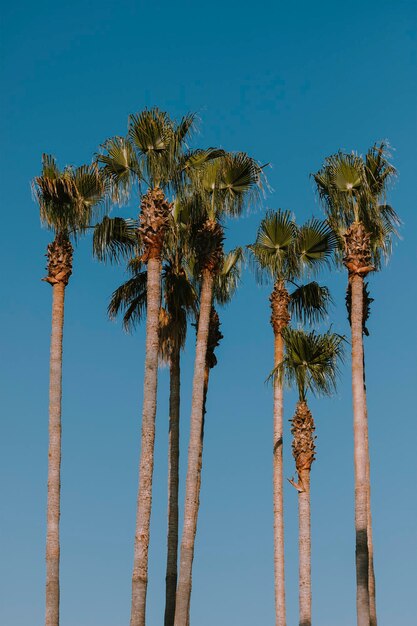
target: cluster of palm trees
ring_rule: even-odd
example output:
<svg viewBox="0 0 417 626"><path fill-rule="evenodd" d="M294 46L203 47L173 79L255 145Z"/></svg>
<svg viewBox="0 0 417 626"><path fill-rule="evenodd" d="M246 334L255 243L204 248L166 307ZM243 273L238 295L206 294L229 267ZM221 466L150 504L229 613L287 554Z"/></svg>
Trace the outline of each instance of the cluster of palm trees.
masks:
<svg viewBox="0 0 417 626"><path fill-rule="evenodd" d="M262 167L249 154L218 149L190 149L189 143L196 116L187 115L178 123L157 107L129 117L127 136L106 139L91 165L59 169L54 157L43 155L41 175L33 180L33 189L40 208L42 222L55 233L47 251L48 263L46 280L53 287L50 380L46 569L46 626L59 625L59 552L62 346L65 290L72 272L73 243L92 230L93 256L104 262L126 262L131 277L113 292L107 311L111 319L122 313L124 327L129 330L145 319L146 333L141 445L132 584L131 626L145 626L158 374L161 360L170 366L168 496L165 626L189 626L193 560L200 496L205 415L210 371L217 363L216 349L222 338L217 307L228 303L236 290L246 255L260 280L271 281L271 323L274 335L274 362L271 376L274 393L273 430L273 497L274 519L275 625L286 625L283 502L283 393L285 382L297 389L299 399L292 422L292 451L298 478L289 480L299 493L299 586L300 626L311 625L310 469L315 457L314 421L308 405L309 394L329 395L334 391L346 340L332 331L316 332L332 300L328 289L314 280L321 268L338 262L348 269L347 306L352 333L352 382L354 422L355 510L358 626L376 625L370 498L370 479L363 342L371 299L365 276L380 269L383 258L388 257L399 220L385 200L386 187L395 174L384 143L372 146L365 157L340 152L326 159L314 178L325 213L325 220L312 219L300 226L289 211L268 211L262 218L254 244L224 252L224 219L238 216L250 205L260 205L265 181ZM182 537L178 559L179 536L178 513L181 355L190 323L197 329ZM128 201L134 190L140 194L139 218L109 217L110 206Z"/></svg>

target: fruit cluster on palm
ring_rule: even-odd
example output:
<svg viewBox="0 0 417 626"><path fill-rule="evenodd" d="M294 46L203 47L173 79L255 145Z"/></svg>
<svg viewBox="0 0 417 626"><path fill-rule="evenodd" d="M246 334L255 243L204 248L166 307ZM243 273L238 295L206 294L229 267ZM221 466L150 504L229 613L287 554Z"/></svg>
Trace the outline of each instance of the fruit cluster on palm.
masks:
<svg viewBox="0 0 417 626"><path fill-rule="evenodd" d="M93 255L101 261L126 262L130 277L113 292L108 308L110 319L122 314L126 330L145 320L146 328L141 444L132 583L130 626L145 626L157 400L158 371L161 361L169 365L167 549L164 626L189 626L193 565L202 476L204 433L210 372L217 363L217 349L223 337L218 307L230 303L239 282L244 254L242 247L224 253L225 220L239 216L247 206L260 204L264 169L248 154L212 148L191 150L188 143L196 116L187 114L178 124L157 107L129 117L127 136L105 140L92 166L59 170L53 157L44 156L41 175L33 181L43 223L54 232L54 241L48 245L48 275L45 279L53 288L50 382L50 432L48 476L46 626L59 626L59 550L62 346L65 290L72 272L73 243L92 229ZM352 367L355 437L355 502L358 626L376 625L372 557L369 462L363 343L371 299L364 277L381 267L381 259L388 255L398 220L392 208L385 203L385 188L394 171L387 159L385 144L372 147L365 158L339 153L327 159L321 171L314 175L326 214L325 222L314 218L299 226L289 211L267 211L261 221L255 242L246 249L259 280L271 283L271 324L274 336L273 385L273 470L275 625L286 626L284 539L284 492L283 455L284 381L298 390L298 401L292 423L292 450L299 482L291 481L299 493L299 576L300 626L311 626L310 470L315 457L314 421L307 402L309 393L329 396L335 389L344 338L330 331L320 334L317 329L327 315L331 297L328 289L316 281L317 273L335 260L348 268L347 303L352 334ZM190 322L196 329L196 338L182 537L179 545L179 478L181 358ZM133 218L108 217L111 204L127 202L135 193L139 194L140 213ZM290 327L294 322L305 329Z"/></svg>

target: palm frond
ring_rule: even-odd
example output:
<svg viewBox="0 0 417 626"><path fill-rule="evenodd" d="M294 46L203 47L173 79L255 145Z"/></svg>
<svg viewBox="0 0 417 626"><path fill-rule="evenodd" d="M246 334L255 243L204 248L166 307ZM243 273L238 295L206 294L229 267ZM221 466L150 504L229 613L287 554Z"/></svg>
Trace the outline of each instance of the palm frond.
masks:
<svg viewBox="0 0 417 626"><path fill-rule="evenodd" d="M285 343L285 357L273 373L286 381L290 387L297 387L300 401L305 401L307 392L311 391L314 395L331 395L336 389L337 378L339 374L339 364L343 361L344 353L344 337L329 331L323 334L319 334L314 331L308 332L293 329L289 327L282 331Z"/></svg>
<svg viewBox="0 0 417 626"><path fill-rule="evenodd" d="M134 329L137 324L141 322L145 314L146 310L147 278L147 272L145 270L140 272L117 288L112 295L108 307L108 314L111 319L115 319L119 313L123 313L123 325L126 331L130 331Z"/></svg>
<svg viewBox="0 0 417 626"><path fill-rule="evenodd" d="M295 242L297 235L297 228L290 211L284 211L280 209L277 211L268 211L259 226L255 243L248 246L250 252L251 263L254 267L259 282L262 282L266 274L275 281L279 277L284 279L291 278L296 274Z"/></svg>
<svg viewBox="0 0 417 626"><path fill-rule="evenodd" d="M224 305L230 302L234 295L240 282L242 266L244 255L243 249L241 247L237 247L224 255L222 264L218 273L216 274L214 284L214 300L221 305Z"/></svg>
<svg viewBox="0 0 417 626"><path fill-rule="evenodd" d="M292 318L300 321L304 324L316 324L323 320L327 315L329 307L333 302L328 288L320 285L314 281L307 284L299 286L290 294L289 311Z"/></svg>
<svg viewBox="0 0 417 626"><path fill-rule="evenodd" d="M337 246L337 238L327 222L313 218L299 228L295 243L296 253L302 263L309 272L317 271L324 265L329 265L334 251Z"/></svg>
<svg viewBox="0 0 417 626"><path fill-rule="evenodd" d="M101 148L103 152L100 153L96 156L97 162L101 164L103 173L111 185L112 196L115 201L120 202L127 200L134 182L142 180L142 169L130 140L123 137L116 136L105 141Z"/></svg>
<svg viewBox="0 0 417 626"><path fill-rule="evenodd" d="M100 261L118 262L134 253L138 246L137 228L138 226L135 220L120 218L121 217L111 218L105 216L102 221L94 227L93 242L93 255Z"/></svg>

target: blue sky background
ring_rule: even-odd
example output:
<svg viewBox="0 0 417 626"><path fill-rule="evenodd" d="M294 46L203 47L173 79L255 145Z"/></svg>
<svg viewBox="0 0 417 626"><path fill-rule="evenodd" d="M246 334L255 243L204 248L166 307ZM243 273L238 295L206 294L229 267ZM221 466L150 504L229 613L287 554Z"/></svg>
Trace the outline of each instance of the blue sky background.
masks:
<svg viewBox="0 0 417 626"><path fill-rule="evenodd" d="M196 144L246 151L260 161L272 163L267 176L273 191L259 210L227 226L227 246L252 242L264 207L292 209L300 222L320 212L309 175L336 149L365 151L376 139L389 139L399 176L389 198L404 221L402 237L387 268L370 280L374 301L366 349L371 447L375 554L379 626L414 623L416 612L416 422L414 391L416 384L416 144L416 5L415 1L289 2L116 2L77 0L60 2L10 2L2 11L1 201L2 205L1 407L0 459L1 507L0 622L6 626L41 625L44 618L44 563L48 402L48 377L51 289L42 281L49 233L40 228L38 210L30 195L30 179L39 172L42 151L54 154L61 164L88 162L104 138L125 132L128 114L156 104L177 118L190 109L202 117ZM124 279L123 268L103 266L91 260L91 240L79 243L67 293L64 354L61 601L63 626L123 626L129 621L144 349L143 330L130 337L105 317L109 293ZM192 623L196 626L248 626L273 624L271 465L272 393L264 381L271 368L273 344L269 322L268 287L258 287L248 270L236 299L221 315L224 338L210 385L201 503L193 580ZM351 626L355 621L352 418L349 369L346 365L336 398L311 402L317 425L317 460L312 469L313 621L321 626ZM160 378L148 601L148 626L159 626L163 621L165 568L168 372L163 368ZM290 484L285 490L288 624L297 623L297 496ZM191 332L183 362L182 478L185 472L194 339ZM344 307L345 273L322 275L337 303L330 317L335 331L348 333ZM293 475L289 427L286 420L285 476ZM286 419L291 417L296 397L286 394ZM118 213L137 215L137 200Z"/></svg>

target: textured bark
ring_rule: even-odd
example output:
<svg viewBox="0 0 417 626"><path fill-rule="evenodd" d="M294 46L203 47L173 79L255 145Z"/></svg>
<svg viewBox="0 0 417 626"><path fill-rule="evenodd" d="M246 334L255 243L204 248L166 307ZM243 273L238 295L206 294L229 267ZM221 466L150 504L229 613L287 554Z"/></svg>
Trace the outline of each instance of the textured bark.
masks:
<svg viewBox="0 0 417 626"><path fill-rule="evenodd" d="M46 626L59 626L59 612L60 590L59 578L60 550L59 526L60 518L60 478L61 456L61 410L62 388L62 348L64 313L65 283L59 282L53 285L52 326L50 357L49 419L48 479L47 512L46 565Z"/></svg>
<svg viewBox="0 0 417 626"><path fill-rule="evenodd" d="M363 325L362 321L363 313L363 277L359 274L354 274L350 276L352 295L351 330L352 334L352 383L354 426L354 457L355 479L355 517L356 551L357 603L357 626L370 626L370 611L368 581L368 569L369 565L368 552L368 520L369 478L367 469L369 456L367 448L367 426L366 401L363 378Z"/></svg>
<svg viewBox="0 0 417 626"><path fill-rule="evenodd" d="M370 235L361 222L354 222L346 232L344 237L345 243L344 263L348 270L351 293L352 372L352 381L354 437L355 499L356 568L357 591L356 596L358 626L370 626L369 565L368 540L368 532L370 528L370 515L369 502L370 498L368 429L366 399L364 380L364 358L363 341L364 319L364 277L374 269L371 262Z"/></svg>
<svg viewBox="0 0 417 626"><path fill-rule="evenodd" d="M183 532L182 536L180 556L180 567L176 599L175 626L187 626L192 583L192 570L199 503L202 444L202 438L206 359L213 291L213 273L207 269L203 271L200 301L200 313L198 323L193 385L189 448L188 449L188 465L187 469Z"/></svg>
<svg viewBox="0 0 417 626"><path fill-rule="evenodd" d="M310 503L310 471L306 469L300 472L299 476L299 480L302 484L304 490L298 493L299 517L299 622L300 626L311 626L311 603L312 599L311 588L311 526Z"/></svg>
<svg viewBox="0 0 417 626"><path fill-rule="evenodd" d="M152 481L154 461L155 420L156 412L159 340L159 315L161 296L160 276L161 272L161 259L150 255L148 259L147 274L147 306L145 370L143 404L140 466L139 471L139 482L134 552L134 561L132 583L131 626L144 626L146 614L146 599L148 576L148 553L150 530L150 523L152 496Z"/></svg>
<svg viewBox="0 0 417 626"><path fill-rule="evenodd" d="M369 594L370 616L370 626L377 626L376 599L376 591L374 567L373 556L372 522L371 503L370 459L368 437L368 431L367 429L366 444L367 452L366 454L367 458L366 473L368 488L367 493L367 528L368 550L368 584Z"/></svg>
<svg viewBox="0 0 417 626"><path fill-rule="evenodd" d="M61 412L62 390L62 355L65 288L72 272L72 260L73 250L70 242L64 235L57 235L54 241L49 244L47 249L48 265L48 276L42 280L50 283L53 289L52 310L52 324L50 354L49 411L48 481L47 486L47 526L46 549L46 611L45 622L46 626L59 626L59 620L60 584L59 580L60 550L59 526L60 520L60 479L61 457Z"/></svg>
<svg viewBox="0 0 417 626"><path fill-rule="evenodd" d="M171 357L170 370L169 430L168 459L168 526L167 549L166 582L166 597L164 626L173 626L174 622L177 579L178 528L178 495L179 473L179 434L180 412L180 350L176 346Z"/></svg>
<svg viewBox="0 0 417 626"><path fill-rule="evenodd" d="M311 526L310 503L310 474L311 466L315 458L315 430L314 421L306 402L300 401L297 405L296 413L293 418L291 431L293 435L292 451L296 463L299 485L301 489L299 493L299 615L299 626L311 626Z"/></svg>
<svg viewBox="0 0 417 626"><path fill-rule="evenodd" d="M274 529L274 578L275 600L275 626L286 626L285 585L284 525L283 492L283 387L279 378L275 376L274 383L273 429L273 507ZM284 353L284 343L281 331L288 325L290 318L288 311L289 295L282 282L277 282L270 297L271 307L271 322L274 332L274 368L282 362Z"/></svg>

